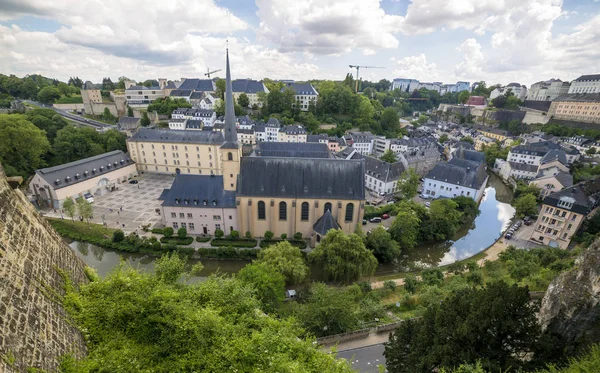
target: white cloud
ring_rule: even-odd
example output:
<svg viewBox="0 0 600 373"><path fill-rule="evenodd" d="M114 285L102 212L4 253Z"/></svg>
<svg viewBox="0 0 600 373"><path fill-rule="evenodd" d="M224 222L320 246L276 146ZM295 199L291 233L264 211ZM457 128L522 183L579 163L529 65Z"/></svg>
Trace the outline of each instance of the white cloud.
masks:
<svg viewBox="0 0 600 373"><path fill-rule="evenodd" d="M481 45L473 38L469 38L459 46L456 50L463 54L463 60L456 66L455 70L456 76L464 78L475 79L484 79L482 72L484 66L485 60L484 56L481 50Z"/></svg>
<svg viewBox="0 0 600 373"><path fill-rule="evenodd" d="M436 64L434 63L428 63L425 54L421 53L420 55L414 56L409 56L395 61L396 65L393 71L394 76L397 77L412 78L424 81L436 81L439 77Z"/></svg>
<svg viewBox="0 0 600 373"><path fill-rule="evenodd" d="M260 22L258 34L263 40L267 40L277 45L278 49L283 52L298 51L308 51L315 54L337 54L348 52L354 47L367 49L396 48L399 44L397 38L393 34L394 24L402 19L398 16L388 15L380 6L380 0L321 0L317 2L310 0L256 0Z"/></svg>
<svg viewBox="0 0 600 373"><path fill-rule="evenodd" d="M364 54L362 55L368 56L375 55L376 53L376 51L372 49L368 48L364 48L366 49L363 49L362 53Z"/></svg>

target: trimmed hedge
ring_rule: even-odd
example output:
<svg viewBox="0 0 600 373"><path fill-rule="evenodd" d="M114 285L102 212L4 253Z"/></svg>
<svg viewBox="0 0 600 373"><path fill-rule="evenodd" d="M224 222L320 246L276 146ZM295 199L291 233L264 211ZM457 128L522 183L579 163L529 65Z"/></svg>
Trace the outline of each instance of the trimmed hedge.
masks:
<svg viewBox="0 0 600 373"><path fill-rule="evenodd" d="M256 246L257 242L255 239L247 240L249 239L220 239L216 238L211 241L211 246L220 247L246 247L251 248Z"/></svg>
<svg viewBox="0 0 600 373"><path fill-rule="evenodd" d="M207 242L211 240L211 237L209 236L197 236L196 239L197 242Z"/></svg>
<svg viewBox="0 0 600 373"><path fill-rule="evenodd" d="M302 240L285 240L279 239L265 240L263 239L260 243L259 247L264 248L265 248L269 246L277 244L284 241L288 241L291 245L297 247L301 249L305 249L306 247L306 241Z"/></svg>
<svg viewBox="0 0 600 373"><path fill-rule="evenodd" d="M233 247L219 247L217 248L198 248L196 251L201 258L210 258L233 259L239 259L250 260L255 259L260 251L260 249L237 249Z"/></svg>
<svg viewBox="0 0 600 373"><path fill-rule="evenodd" d="M153 228L152 230L151 228L151 233L158 234L164 234L164 228Z"/></svg>
<svg viewBox="0 0 600 373"><path fill-rule="evenodd" d="M365 211L363 219L370 219L374 217L381 217L383 214L388 213L388 214L394 209L395 205L393 204L387 204L377 208L373 206L367 206L365 207Z"/></svg>
<svg viewBox="0 0 600 373"><path fill-rule="evenodd" d="M164 243L165 244L188 245L189 245L194 241L193 237L188 236L184 238L172 237L171 238L163 237L160 238L160 242Z"/></svg>

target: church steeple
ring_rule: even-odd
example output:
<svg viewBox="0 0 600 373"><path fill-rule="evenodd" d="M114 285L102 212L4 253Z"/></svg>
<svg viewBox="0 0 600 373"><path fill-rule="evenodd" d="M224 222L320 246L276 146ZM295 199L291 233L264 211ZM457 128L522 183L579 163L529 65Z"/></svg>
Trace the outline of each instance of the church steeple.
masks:
<svg viewBox="0 0 600 373"><path fill-rule="evenodd" d="M236 148L238 143L237 140L236 120L235 115L234 102L232 90L232 86L230 68L228 51L227 47L226 58L226 79L225 102L225 115L224 132L225 144L230 149L234 143Z"/></svg>

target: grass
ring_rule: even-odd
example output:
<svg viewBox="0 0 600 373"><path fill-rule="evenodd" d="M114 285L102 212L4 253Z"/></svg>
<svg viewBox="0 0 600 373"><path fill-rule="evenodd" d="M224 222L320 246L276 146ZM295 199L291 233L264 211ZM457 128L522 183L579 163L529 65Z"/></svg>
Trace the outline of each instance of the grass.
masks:
<svg viewBox="0 0 600 373"><path fill-rule="evenodd" d="M112 121L106 120L101 117L102 116L98 116L86 114L84 117L97 121L112 125L116 124L116 119Z"/></svg>
<svg viewBox="0 0 600 373"><path fill-rule="evenodd" d="M53 103L58 104L82 104L83 102L82 97L79 95L73 95L68 97L66 96L62 96L57 100Z"/></svg>
<svg viewBox="0 0 600 373"><path fill-rule="evenodd" d="M269 246L278 244L279 243L284 241L288 241L291 245L299 248L300 249L305 249L306 247L306 241L302 240L296 240L290 239L286 240L280 239L275 239L269 240L263 239L260 243L259 247L264 248L269 247Z"/></svg>

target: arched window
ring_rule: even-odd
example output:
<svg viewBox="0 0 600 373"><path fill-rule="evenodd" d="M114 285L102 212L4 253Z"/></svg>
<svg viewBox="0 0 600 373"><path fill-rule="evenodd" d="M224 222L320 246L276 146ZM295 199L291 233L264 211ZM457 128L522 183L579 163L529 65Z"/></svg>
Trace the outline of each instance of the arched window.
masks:
<svg viewBox="0 0 600 373"><path fill-rule="evenodd" d="M309 219L309 203L307 202L303 202L301 206L301 220L304 221L308 221Z"/></svg>
<svg viewBox="0 0 600 373"><path fill-rule="evenodd" d="M265 206L265 202L263 201L259 201L258 204L258 219L261 220L265 220L266 218Z"/></svg>
<svg viewBox="0 0 600 373"><path fill-rule="evenodd" d="M354 204L352 203L348 203L346 206L345 217L345 221L348 222L352 221L353 219Z"/></svg>
<svg viewBox="0 0 600 373"><path fill-rule="evenodd" d="M332 209L332 204L328 202L326 204L325 202L324 209L324 214L325 212L325 211L329 210L331 213Z"/></svg>
<svg viewBox="0 0 600 373"><path fill-rule="evenodd" d="M232 152L228 152L228 161L233 161L233 156Z"/></svg>
<svg viewBox="0 0 600 373"><path fill-rule="evenodd" d="M286 202L280 202L279 205L279 219L282 220L286 220L287 218L287 206Z"/></svg>

